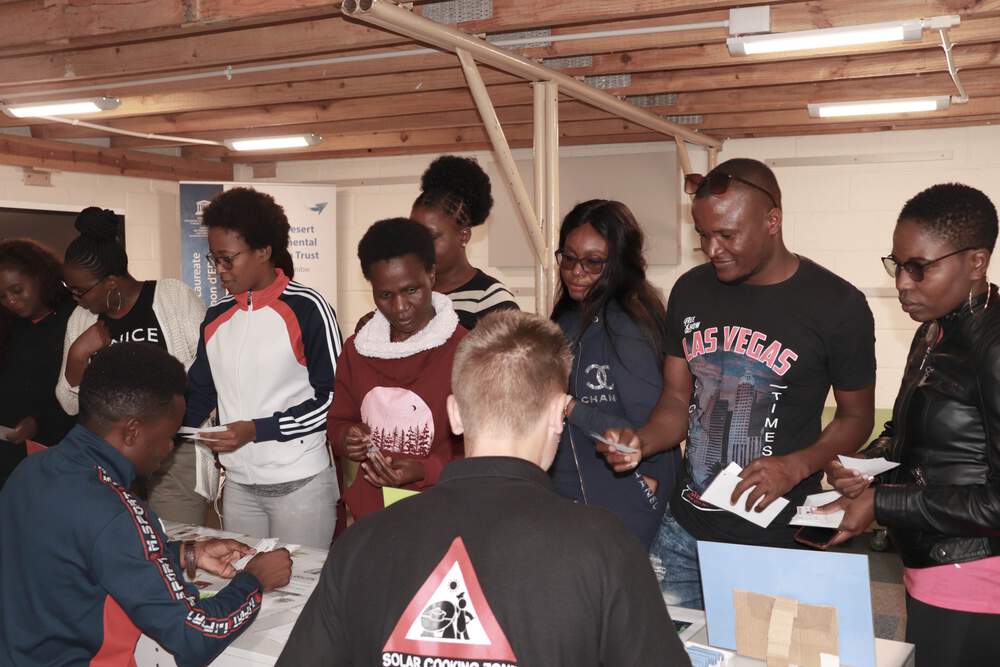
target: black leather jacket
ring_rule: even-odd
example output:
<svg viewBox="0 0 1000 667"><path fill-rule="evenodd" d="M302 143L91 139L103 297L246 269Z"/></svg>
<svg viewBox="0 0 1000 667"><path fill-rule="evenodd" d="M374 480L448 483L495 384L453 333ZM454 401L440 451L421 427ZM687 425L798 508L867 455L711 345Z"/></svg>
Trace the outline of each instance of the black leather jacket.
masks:
<svg viewBox="0 0 1000 667"><path fill-rule="evenodd" d="M864 453L868 457L884 456L901 464L875 487L875 511L877 520L888 529L906 567L922 567L975 560L1000 554L1000 297L993 285L986 310L986 292L938 321L923 324L915 334L899 394L885 432Z"/></svg>

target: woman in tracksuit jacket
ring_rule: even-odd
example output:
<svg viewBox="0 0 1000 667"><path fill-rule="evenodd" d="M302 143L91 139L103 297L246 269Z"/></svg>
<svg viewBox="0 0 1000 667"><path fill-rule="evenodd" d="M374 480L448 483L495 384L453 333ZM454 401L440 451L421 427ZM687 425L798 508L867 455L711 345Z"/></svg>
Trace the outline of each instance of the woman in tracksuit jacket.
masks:
<svg viewBox="0 0 1000 667"><path fill-rule="evenodd" d="M209 259L215 263L221 282L230 295L209 310L202 325L196 360L190 370L186 425L199 426L215 407L226 431L203 434L227 471L223 503L223 520L225 529L256 536L272 536L287 542L326 548L332 539L339 490L326 441L326 417L333 395L335 362L342 345L334 311L318 292L293 281L293 267L288 248L289 224L282 208L268 195L242 187L222 192L204 211L203 220L208 229Z"/></svg>
<svg viewBox="0 0 1000 667"><path fill-rule="evenodd" d="M678 455L676 450L647 458L634 470L621 474L615 473L596 450L594 437L613 427L635 428L645 423L662 391L662 336L666 315L662 299L646 280L642 233L629 209L619 201L591 200L577 205L565 218L560 229L560 248L556 254L560 269L560 293L552 314L571 342L574 358L568 392L574 398L566 407L567 428L563 430L557 455L550 471L557 493L587 504L605 507L615 513L648 550L654 537L674 481Z"/></svg>

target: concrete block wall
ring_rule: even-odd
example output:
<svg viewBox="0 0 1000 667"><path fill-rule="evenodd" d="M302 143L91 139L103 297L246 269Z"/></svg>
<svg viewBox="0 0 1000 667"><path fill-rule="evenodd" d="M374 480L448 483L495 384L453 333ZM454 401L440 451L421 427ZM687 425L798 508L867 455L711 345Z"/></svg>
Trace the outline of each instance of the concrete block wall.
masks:
<svg viewBox="0 0 1000 667"><path fill-rule="evenodd" d="M979 188L1000 204L1000 127L983 126L952 129L733 140L727 141L719 160L740 156L760 159L805 158L820 164L775 167L784 195L785 237L789 248L826 266L866 292L876 323L878 365L877 406L890 407L901 378L903 362L915 324L900 310L892 289L893 283L880 266L879 257L889 252L895 217L907 199L933 183L959 181ZM366 228L376 219L407 214L418 189L419 175L434 156L415 156L280 163L274 180L286 182L325 182L338 184L338 313L347 334L358 318L372 308L371 294L357 264L356 245ZM8 205L77 208L98 204L126 214L128 250L134 273L139 278L176 277L179 273L178 186L172 182L60 172L52 175L53 188L23 186L20 168L0 166L0 201ZM681 205L681 260L677 266L651 267L650 279L666 293L680 274L703 261L686 202ZM526 295L518 299L523 309L533 309L531 270L505 270L488 266L486 229L476 229L469 249L472 262ZM705 152L691 149L695 170L705 170ZM237 168L236 180L253 180L249 168ZM1000 281L1000 260L991 271L994 282ZM574 155L585 155L588 148L566 148ZM860 164L839 163L853 156L861 156ZM478 153L479 160L490 161L489 153Z"/></svg>

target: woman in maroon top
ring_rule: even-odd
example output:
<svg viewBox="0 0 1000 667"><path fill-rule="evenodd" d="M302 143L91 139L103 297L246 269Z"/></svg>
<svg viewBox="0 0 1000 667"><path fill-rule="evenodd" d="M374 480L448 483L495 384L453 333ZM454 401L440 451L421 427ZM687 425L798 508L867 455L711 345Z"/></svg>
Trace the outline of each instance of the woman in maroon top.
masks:
<svg viewBox="0 0 1000 667"><path fill-rule="evenodd" d="M423 489L435 484L443 467L462 452L461 438L451 433L446 408L455 349L465 333L448 297L432 291L435 277L434 241L426 228L411 219L398 218L379 221L370 228L359 243L358 254L365 277L369 280L376 308L375 316L347 341L338 362L334 398L328 421L328 435L336 454L361 464L356 478L343 496L354 520L383 507L381 486Z"/></svg>

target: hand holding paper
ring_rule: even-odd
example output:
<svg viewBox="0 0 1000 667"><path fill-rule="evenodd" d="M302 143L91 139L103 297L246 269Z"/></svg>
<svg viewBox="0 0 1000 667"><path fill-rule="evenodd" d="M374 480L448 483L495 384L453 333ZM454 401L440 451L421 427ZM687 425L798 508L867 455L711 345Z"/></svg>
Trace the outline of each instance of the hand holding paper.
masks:
<svg viewBox="0 0 1000 667"><path fill-rule="evenodd" d="M732 495L742 480L740 474L743 469L733 461L724 470L720 472L701 496L701 499L714 505L719 508L737 515L759 526L766 528L785 507L789 501L782 497L777 498L765 509L759 512L754 509L747 510L747 502L753 489L748 487L739 497L736 502L732 504Z"/></svg>

